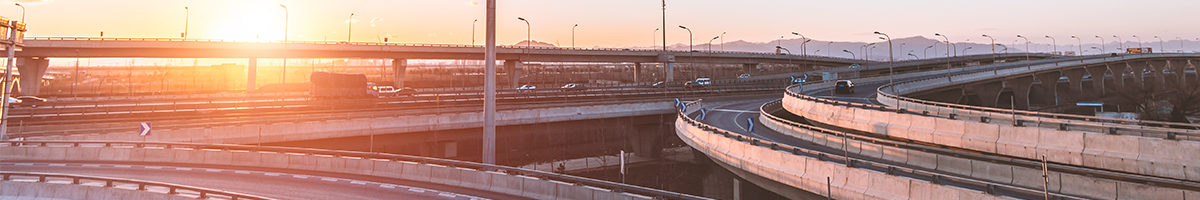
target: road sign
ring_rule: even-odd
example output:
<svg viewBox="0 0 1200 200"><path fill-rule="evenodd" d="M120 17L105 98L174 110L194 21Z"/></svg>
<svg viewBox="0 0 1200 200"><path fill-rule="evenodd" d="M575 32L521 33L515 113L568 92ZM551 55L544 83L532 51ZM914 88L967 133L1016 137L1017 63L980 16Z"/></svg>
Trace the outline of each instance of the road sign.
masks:
<svg viewBox="0 0 1200 200"><path fill-rule="evenodd" d="M699 120L704 120L706 118L706 114L707 110L705 108L701 108L700 110L701 112L699 118Z"/></svg>
<svg viewBox="0 0 1200 200"><path fill-rule="evenodd" d="M747 118L748 127L748 131L752 133L754 129L754 122L752 116L751 118Z"/></svg>
<svg viewBox="0 0 1200 200"><path fill-rule="evenodd" d="M149 136L151 133L151 122L141 122L139 128L139 136Z"/></svg>

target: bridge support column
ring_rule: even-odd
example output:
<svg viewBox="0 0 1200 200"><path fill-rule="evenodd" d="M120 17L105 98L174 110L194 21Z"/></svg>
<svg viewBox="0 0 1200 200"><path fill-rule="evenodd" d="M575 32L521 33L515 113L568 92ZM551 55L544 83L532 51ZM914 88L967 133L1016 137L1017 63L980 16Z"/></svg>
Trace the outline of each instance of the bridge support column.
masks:
<svg viewBox="0 0 1200 200"><path fill-rule="evenodd" d="M1011 88L1013 92L1014 98L1013 96L1014 105L1015 109L1028 110L1029 108L1029 94L1032 83L1034 77L1030 76L1022 76L1020 77L1012 78L1005 81L1007 87Z"/></svg>
<svg viewBox="0 0 1200 200"><path fill-rule="evenodd" d="M1143 61L1136 61L1132 62L1127 62L1127 65L1132 69L1133 73L1132 75L1134 80L1134 85L1131 87L1138 89L1145 89L1144 78L1144 72L1147 66L1147 62Z"/></svg>
<svg viewBox="0 0 1200 200"><path fill-rule="evenodd" d="M1187 85L1189 80L1195 80L1188 77L1185 73L1185 71L1188 67L1188 60L1169 60L1169 65L1172 72L1173 72L1178 84L1183 85Z"/></svg>
<svg viewBox="0 0 1200 200"><path fill-rule="evenodd" d="M1198 84L1199 82L1200 84L1200 59L1191 59L1187 61L1190 66L1190 68L1192 68L1195 70L1192 75L1193 75L1192 80L1196 80Z"/></svg>
<svg viewBox="0 0 1200 200"><path fill-rule="evenodd" d="M1113 76L1114 80L1114 91L1122 91L1127 89L1124 81L1125 77L1130 76L1123 71L1127 70L1129 68L1127 63L1123 63L1119 64L1113 64L1109 65L1110 72Z"/></svg>
<svg viewBox="0 0 1200 200"><path fill-rule="evenodd" d="M1156 85L1155 87L1164 91L1167 89L1167 80L1166 75L1162 72L1168 67L1167 64L1168 64L1166 60L1153 60L1147 62L1148 66L1147 70L1152 70L1151 75L1155 77L1154 85Z"/></svg>
<svg viewBox="0 0 1200 200"><path fill-rule="evenodd" d="M17 61L16 65L18 72L21 76L20 78L21 82L18 89L21 96L35 96L39 95L42 77L45 73L49 65L49 58L28 57L17 58Z"/></svg>
<svg viewBox="0 0 1200 200"><path fill-rule="evenodd" d="M1106 65L1097 65L1095 66L1089 66L1085 68L1088 73L1092 78L1093 90L1094 94L1098 96L1105 94L1105 83L1104 85L1105 78L1105 74L1110 68Z"/></svg>
<svg viewBox="0 0 1200 200"><path fill-rule="evenodd" d="M748 74L755 74L753 73L752 73L757 65L757 63L745 63L743 64L742 65L742 72Z"/></svg>
<svg viewBox="0 0 1200 200"><path fill-rule="evenodd" d="M674 63L666 63L665 73L666 77L666 82L673 82L674 80Z"/></svg>
<svg viewBox="0 0 1200 200"><path fill-rule="evenodd" d="M1051 71L1053 72L1048 72L1034 75L1041 83L1042 88L1046 91L1049 91L1051 94L1050 98L1054 98L1053 105L1059 105L1059 96L1057 92L1057 83L1060 78L1062 73L1057 71ZM1014 90L1015 93L1018 90Z"/></svg>
<svg viewBox="0 0 1200 200"><path fill-rule="evenodd" d="M510 84L509 87L513 89L517 88L521 86L519 82L522 73L521 73L523 65L520 60L504 60L504 68L506 73L510 80Z"/></svg>
<svg viewBox="0 0 1200 200"><path fill-rule="evenodd" d="M642 74L641 73L642 67L642 63L638 62L640 63L634 63L633 74L633 82L635 83L639 83L642 81L641 78Z"/></svg>
<svg viewBox="0 0 1200 200"><path fill-rule="evenodd" d="M246 92L249 93L254 92L256 88L257 66L257 58L253 57L249 58L247 72L247 85Z"/></svg>
<svg viewBox="0 0 1200 200"><path fill-rule="evenodd" d="M407 59L401 58L393 58L392 61L392 66L393 70L392 71L394 79L393 80L393 86L398 89L405 87L406 70L407 66Z"/></svg>
<svg viewBox="0 0 1200 200"><path fill-rule="evenodd" d="M1087 73L1087 70L1083 68L1077 68L1073 69L1065 70L1063 74L1065 76L1068 78L1069 86L1071 95L1075 95L1077 97L1082 97L1084 94L1082 87L1083 76ZM1098 76L1093 76L1094 78Z"/></svg>
<svg viewBox="0 0 1200 200"><path fill-rule="evenodd" d="M981 101L980 106L992 107L996 107L999 94L1003 88L1003 82L990 82L972 86L972 88L977 95Z"/></svg>

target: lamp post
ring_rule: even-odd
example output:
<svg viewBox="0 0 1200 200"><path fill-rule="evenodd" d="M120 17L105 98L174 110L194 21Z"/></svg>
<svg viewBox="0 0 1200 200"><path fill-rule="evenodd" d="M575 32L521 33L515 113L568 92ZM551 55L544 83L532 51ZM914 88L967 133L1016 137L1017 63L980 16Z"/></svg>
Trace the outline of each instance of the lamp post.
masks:
<svg viewBox="0 0 1200 200"><path fill-rule="evenodd" d="M831 56L830 52L831 54L831 45L835 42L831 41L829 43L828 41L827 48L827 57L830 57ZM1182 48L1182 41L1181 43L1181 50Z"/></svg>
<svg viewBox="0 0 1200 200"><path fill-rule="evenodd" d="M1165 51L1164 42L1159 36L1156 35L1153 37L1160 40L1160 49Z"/></svg>
<svg viewBox="0 0 1200 200"><path fill-rule="evenodd" d="M665 13L665 0L662 0L662 26L662 32L663 30L662 37L664 38L662 42L662 47L664 52L667 51L667 44L665 40L666 36L666 31L667 31L666 27L666 23L665 18L666 20Z"/></svg>
<svg viewBox="0 0 1200 200"><path fill-rule="evenodd" d="M924 49L923 56L921 56L927 58L928 56L928 51L930 48L934 48L935 46L936 45L932 45L928 46L928 47ZM936 52L935 53L936 55Z"/></svg>
<svg viewBox="0 0 1200 200"><path fill-rule="evenodd" d="M476 36L475 32L476 26L476 22L478 22L478 19L475 19L472 24L472 46L474 46L476 42L475 37Z"/></svg>
<svg viewBox="0 0 1200 200"><path fill-rule="evenodd" d="M915 55L911 53L909 53L907 54L913 57L918 60L922 58L918 57Z"/></svg>
<svg viewBox="0 0 1200 200"><path fill-rule="evenodd" d="M522 17L518 17L518 20L525 22L527 25L527 41L526 39L527 46L526 51L530 48L531 40L531 27L530 23L526 19Z"/></svg>
<svg viewBox="0 0 1200 200"><path fill-rule="evenodd" d="M575 24L572 28L571 36L572 42L572 48L573 48L577 47L575 45L575 28L578 27L578 24Z"/></svg>
<svg viewBox="0 0 1200 200"><path fill-rule="evenodd" d="M986 34L984 34L981 36L989 38L991 41L991 48L993 60L993 64L994 63L996 58L995 51L995 39L992 37Z"/></svg>
<svg viewBox="0 0 1200 200"><path fill-rule="evenodd" d="M723 37L726 32L722 32L720 36L717 37L720 37L721 44L720 47L720 51L723 51L723 47L724 43L723 41L724 37Z"/></svg>
<svg viewBox="0 0 1200 200"><path fill-rule="evenodd" d="M22 15L21 22L23 23L27 22L25 20L25 7L22 5L18 3L15 3L16 6L21 7L22 11ZM185 8L186 10L186 7Z"/></svg>
<svg viewBox="0 0 1200 200"><path fill-rule="evenodd" d="M1091 47L1091 49L1095 49L1099 51L1100 51L1101 54L1105 53L1105 50L1101 48L1095 47Z"/></svg>
<svg viewBox="0 0 1200 200"><path fill-rule="evenodd" d="M657 42L656 38L657 33L660 29L661 28L656 28L652 33L652 41L651 49L653 49L653 44L654 46Z"/></svg>
<svg viewBox="0 0 1200 200"><path fill-rule="evenodd" d="M288 28L289 12L287 8L284 4L278 5L285 10L285 23L284 36L283 49L284 55L282 68L281 83L281 90L284 95L288 94L287 93L286 77L287 71L286 72L287 63L287 57L288 32L287 34Z"/></svg>
<svg viewBox="0 0 1200 200"><path fill-rule="evenodd" d="M965 52L968 50L972 49L973 48L969 46L967 47L962 50L962 54L965 56L966 56Z"/></svg>
<svg viewBox="0 0 1200 200"><path fill-rule="evenodd" d="M1099 49L1100 53L1102 54L1106 52L1105 47L1106 44L1105 43L1103 37L1098 36L1094 36L1102 41L1101 43L1101 47Z"/></svg>
<svg viewBox="0 0 1200 200"><path fill-rule="evenodd" d="M689 52L693 51L693 41L692 36L693 38L692 32L690 29L682 25L677 26L682 29L687 30L689 34Z"/></svg>
<svg viewBox="0 0 1200 200"><path fill-rule="evenodd" d="M1142 40L1140 39L1141 38L1135 35L1133 35L1133 37L1138 39L1138 48L1142 48Z"/></svg>
<svg viewBox="0 0 1200 200"><path fill-rule="evenodd" d="M1082 43L1080 38L1073 35L1070 37L1073 38L1077 39L1077 42L1079 46L1079 48L1078 46L1079 51L1078 53L1081 57L1083 52L1082 46Z"/></svg>
<svg viewBox="0 0 1200 200"><path fill-rule="evenodd" d="M1056 39L1050 36L1045 36L1045 38L1053 39L1052 40L1052 45L1053 49L1052 54L1057 53L1057 50Z"/></svg>
<svg viewBox="0 0 1200 200"><path fill-rule="evenodd" d="M711 43L712 41L720 38L720 36L715 36L714 38L710 39L710 41L708 43L708 51L711 52L711 46L712 48Z"/></svg>
<svg viewBox="0 0 1200 200"><path fill-rule="evenodd" d="M857 59L856 55L852 52L844 49L843 52L848 53L852 55L852 59Z"/></svg>
<svg viewBox="0 0 1200 200"><path fill-rule="evenodd" d="M805 36L802 35L797 32L792 32L793 35L796 35L801 37L803 42L801 47L802 51L803 52L807 52L806 44L808 41ZM805 56L806 56L806 53L801 53Z"/></svg>
<svg viewBox="0 0 1200 200"><path fill-rule="evenodd" d="M1118 44L1119 42L1120 48L1121 50L1125 50L1125 47L1123 45L1123 41L1119 36L1115 35L1112 36L1118 39Z"/></svg>
<svg viewBox="0 0 1200 200"><path fill-rule="evenodd" d="M950 55L953 50L951 50L950 46L951 44L948 38L944 35L939 33L935 33L935 36L940 36L944 38L946 43L946 49L948 50L946 54L947 57L950 57Z"/></svg>
<svg viewBox="0 0 1200 200"><path fill-rule="evenodd" d="M496 0L486 0L486 10L485 49L485 90L484 119L484 131L482 145L483 163L488 164L495 164L495 145L496 141L495 130L495 106L496 68L495 64L496 56L495 46L496 24L495 10L496 6Z"/></svg>
<svg viewBox="0 0 1200 200"><path fill-rule="evenodd" d="M1029 49L1029 43L1028 38L1025 37L1021 35L1017 35L1018 38L1021 38L1025 40L1026 48L1025 50L1027 55L1027 61L1030 60L1030 52L1033 50Z"/></svg>
<svg viewBox="0 0 1200 200"><path fill-rule="evenodd" d="M351 13L347 21L348 27L347 42L348 44L351 40L352 32L352 26L354 13Z"/></svg>
<svg viewBox="0 0 1200 200"><path fill-rule="evenodd" d="M1182 53L1184 52L1183 47L1183 42L1184 42L1182 38L1180 37L1176 37L1180 42L1180 48L1179 52Z"/></svg>
<svg viewBox="0 0 1200 200"><path fill-rule="evenodd" d="M189 8L185 6L185 30L183 34L182 33L182 37L185 41L187 39L189 23L190 23L190 10Z"/></svg>
<svg viewBox="0 0 1200 200"><path fill-rule="evenodd" d="M893 78L894 76L894 60L892 46L892 41L888 35L884 33L875 30L874 34L880 35L884 36L879 38L882 40L887 40L889 45L889 84L893 84L894 82ZM894 87L890 87L894 89L892 89L893 94L895 94Z"/></svg>

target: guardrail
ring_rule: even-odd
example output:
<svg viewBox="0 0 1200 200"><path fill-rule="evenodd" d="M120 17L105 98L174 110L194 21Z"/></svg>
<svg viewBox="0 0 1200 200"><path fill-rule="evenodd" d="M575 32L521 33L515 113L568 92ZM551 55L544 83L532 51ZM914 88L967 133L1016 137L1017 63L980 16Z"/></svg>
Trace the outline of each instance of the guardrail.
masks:
<svg viewBox="0 0 1200 200"><path fill-rule="evenodd" d="M0 176L2 176L2 181L12 181L31 180L37 183L52 184L51 181L60 180L70 180L68 184L75 185L80 185L97 182L103 182L103 187L117 189L116 185L131 184L136 185L136 191L146 191L154 187L167 189L166 195L175 195L185 197L201 199L217 198L226 199L270 200L271 198L247 194L177 184L129 179L79 175L52 173L16 172L0 171ZM12 194L19 193L15 189ZM52 197L36 197L39 198L54 198Z"/></svg>
<svg viewBox="0 0 1200 200"><path fill-rule="evenodd" d="M689 109L699 101L687 103L677 113L679 120L691 126L719 136L732 139L738 142L745 143L755 147L768 148L772 151L781 151L789 155L799 156L810 159L831 163L853 169L877 171L890 176L902 173L925 177L933 181L928 181L920 179L906 179L906 180L926 182L938 185L954 182L985 186L983 192L991 195L996 195L997 187L1025 193L1040 194L1040 191L1019 187L992 183L971 178L896 165L892 165L849 157L848 153L841 155L796 147L786 144L773 142L739 134L705 124L689 117L689 113L697 113L698 109ZM829 140L838 140L845 142L848 137L858 137L839 132L830 132L830 134L842 137L843 138L829 138ZM1066 199L1088 199L1074 196L1056 194L1055 197ZM810 191L818 194L831 195L822 191ZM774 177L769 175L759 175L769 178ZM775 180L786 184L791 182ZM976 190L960 187L956 187L961 189Z"/></svg>
<svg viewBox="0 0 1200 200"><path fill-rule="evenodd" d="M225 152L270 152L289 155L327 156L352 158L366 160L398 161L423 164L431 164L456 168L461 168L502 173L513 175L521 175L585 186L600 188L616 192L625 192L652 197L668 199L709 199L702 197L632 185L623 184L588 178L507 166L487 164L455 160L394 154L305 148L216 144L177 143L171 142L139 142L117 141L4 141L10 147L52 147L56 145L66 147L86 147L93 146L109 148L151 148L205 150Z"/></svg>
<svg viewBox="0 0 1200 200"><path fill-rule="evenodd" d="M1145 120L1135 120L1105 117L1053 113L984 107L931 101L906 97L889 93L893 88L897 88L899 94L927 88L933 88L953 84L959 84L1001 77L1034 73L1038 71L1051 70L1069 67L1074 67L1078 65L1056 65L1055 66L1045 65L1039 67L1031 66L1024 69L1019 68L980 72L956 76L948 78L944 77L895 83L882 86L877 89L879 102L896 107L928 111L932 114L941 115L975 116L985 118L980 121L1002 120L1012 119L1012 125L1026 125L1022 122L1035 122L1035 125L1044 124L1056 125L1059 130L1083 130L1101 133L1116 134L1120 132L1136 132L1140 136L1149 136L1144 133L1151 133L1155 136L1170 139L1179 139L1200 140L1200 125L1194 124ZM1093 58L1081 60L1079 65L1087 65L1111 62L1123 62L1133 60L1192 57L1200 57L1200 54L1146 54L1122 56L1120 60L1098 59ZM898 89L905 86L911 88ZM921 86L914 85L925 84Z"/></svg>

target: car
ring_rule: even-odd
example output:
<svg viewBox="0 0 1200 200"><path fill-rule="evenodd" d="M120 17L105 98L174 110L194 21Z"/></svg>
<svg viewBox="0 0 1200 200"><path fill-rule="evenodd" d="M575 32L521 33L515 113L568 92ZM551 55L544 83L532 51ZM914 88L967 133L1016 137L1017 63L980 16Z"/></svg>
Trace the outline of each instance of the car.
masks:
<svg viewBox="0 0 1200 200"><path fill-rule="evenodd" d="M712 83L710 78L698 78L693 82L699 86L710 86L711 84Z"/></svg>
<svg viewBox="0 0 1200 200"><path fill-rule="evenodd" d="M838 80L835 84L835 93L850 93L850 94L854 93L855 87L853 83L851 81L847 80Z"/></svg>
<svg viewBox="0 0 1200 200"><path fill-rule="evenodd" d="M418 92L414 89L409 87L403 87L403 88L395 90L394 95L401 96L411 96Z"/></svg>
<svg viewBox="0 0 1200 200"><path fill-rule="evenodd" d="M737 78L741 79L748 78L751 76L748 74L742 74L737 77Z"/></svg>
<svg viewBox="0 0 1200 200"><path fill-rule="evenodd" d="M805 79L801 78L793 78L792 80L791 78L791 83L794 84L798 84L805 83L806 81Z"/></svg>
<svg viewBox="0 0 1200 200"><path fill-rule="evenodd" d="M520 92L529 92L536 89L536 86L532 85L523 85L519 87L516 89Z"/></svg>
<svg viewBox="0 0 1200 200"><path fill-rule="evenodd" d="M666 83L662 81L659 81L652 84L651 87L658 88L662 88L667 86L667 84Z"/></svg>
<svg viewBox="0 0 1200 200"><path fill-rule="evenodd" d="M22 100L12 97L7 97L8 102L10 105L19 104L23 101Z"/></svg>
<svg viewBox="0 0 1200 200"><path fill-rule="evenodd" d="M559 89L568 90L583 90L587 87L581 84L571 83L563 86Z"/></svg>
<svg viewBox="0 0 1200 200"><path fill-rule="evenodd" d="M376 86L375 89L381 96L392 95L394 95L395 94L397 90L392 86Z"/></svg>
<svg viewBox="0 0 1200 200"><path fill-rule="evenodd" d="M40 103L47 102L47 99L33 96L20 96L16 98L21 105L27 105L30 107L37 107L37 104Z"/></svg>

